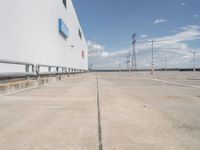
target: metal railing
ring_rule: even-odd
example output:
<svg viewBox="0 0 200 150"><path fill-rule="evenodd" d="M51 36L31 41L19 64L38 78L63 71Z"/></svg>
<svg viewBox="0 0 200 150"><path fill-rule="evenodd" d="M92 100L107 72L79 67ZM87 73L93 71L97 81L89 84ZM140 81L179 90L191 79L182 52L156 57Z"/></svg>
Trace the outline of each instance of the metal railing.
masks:
<svg viewBox="0 0 200 150"><path fill-rule="evenodd" d="M34 64L32 63L23 62L19 61L13 61L0 59L0 64L7 64L20 65L25 67L24 70L26 74L34 74L35 70L34 69Z"/></svg>
<svg viewBox="0 0 200 150"><path fill-rule="evenodd" d="M6 64L17 65L24 66L24 73L20 75L24 76L28 76L33 75L33 76L48 75L52 75L69 74L74 74L86 72L87 70L78 69L65 67L61 66L57 66L47 65L39 64L33 65L35 64L31 63L16 61L4 60L0 59L0 64ZM12 73L8 73L10 74L3 73L3 75L4 77L9 76L16 76L19 74L16 72ZM45 71L41 71L41 68L45 68L49 71L43 72ZM0 78L2 76L1 72L0 74Z"/></svg>
<svg viewBox="0 0 200 150"><path fill-rule="evenodd" d="M36 73L37 75L44 74L65 74L67 70L67 68L62 66L53 66L47 65L37 64L36 67ZM41 72L41 68L48 68L48 72ZM55 71L51 70L54 69L55 69ZM61 72L60 70L61 68Z"/></svg>

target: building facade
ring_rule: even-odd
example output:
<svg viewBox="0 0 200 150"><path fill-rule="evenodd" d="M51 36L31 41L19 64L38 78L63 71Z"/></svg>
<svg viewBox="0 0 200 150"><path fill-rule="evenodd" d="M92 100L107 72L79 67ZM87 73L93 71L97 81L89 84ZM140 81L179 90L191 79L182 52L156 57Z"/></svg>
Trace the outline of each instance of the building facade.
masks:
<svg viewBox="0 0 200 150"><path fill-rule="evenodd" d="M52 65L57 66L64 66L73 68L88 70L88 52L87 43L84 36L82 29L79 23L78 18L73 5L72 0L1 0L0 3L0 59L7 60L28 62L36 64ZM0 72L6 72L21 69L10 65L4 66L1 64L0 68Z"/></svg>

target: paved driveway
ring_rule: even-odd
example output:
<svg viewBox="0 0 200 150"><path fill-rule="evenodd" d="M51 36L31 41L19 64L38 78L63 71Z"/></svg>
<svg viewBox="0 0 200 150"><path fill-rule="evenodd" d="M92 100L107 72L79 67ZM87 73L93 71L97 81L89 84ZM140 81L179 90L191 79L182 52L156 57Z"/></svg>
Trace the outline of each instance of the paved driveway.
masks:
<svg viewBox="0 0 200 150"><path fill-rule="evenodd" d="M153 77L146 73L91 73L75 77L71 77L65 80L43 86L33 89L9 95L0 97L0 150L96 150L199 150L200 144L200 77L198 73L194 74L168 73L159 73ZM98 91L97 88L97 80L98 78Z"/></svg>

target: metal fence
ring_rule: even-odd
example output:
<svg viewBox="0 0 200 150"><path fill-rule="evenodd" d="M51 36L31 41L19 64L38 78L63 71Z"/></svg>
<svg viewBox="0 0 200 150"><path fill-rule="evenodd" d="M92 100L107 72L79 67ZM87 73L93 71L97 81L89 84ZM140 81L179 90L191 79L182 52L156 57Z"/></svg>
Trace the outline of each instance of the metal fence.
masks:
<svg viewBox="0 0 200 150"><path fill-rule="evenodd" d="M150 69L144 69L130 70L124 69L118 70L120 69L92 69L92 70L90 69L91 72L148 72L152 70ZM190 71L190 72L195 70L192 68L162 68L160 69L154 69L154 71L178 71L183 72ZM200 68L196 68L195 71L198 72L200 71Z"/></svg>

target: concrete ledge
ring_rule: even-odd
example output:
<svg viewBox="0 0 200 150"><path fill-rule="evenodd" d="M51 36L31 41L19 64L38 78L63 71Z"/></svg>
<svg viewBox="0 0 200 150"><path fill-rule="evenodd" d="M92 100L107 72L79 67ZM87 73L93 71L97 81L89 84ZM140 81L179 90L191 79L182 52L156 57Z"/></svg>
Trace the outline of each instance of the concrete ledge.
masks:
<svg viewBox="0 0 200 150"><path fill-rule="evenodd" d="M58 75L60 76L50 77L40 77L40 78L33 80L35 79L30 79L19 81L4 83L0 84L0 96L3 95L7 94L21 90L27 89L33 87L41 86L49 83L58 81L63 80L69 77L68 75Z"/></svg>

